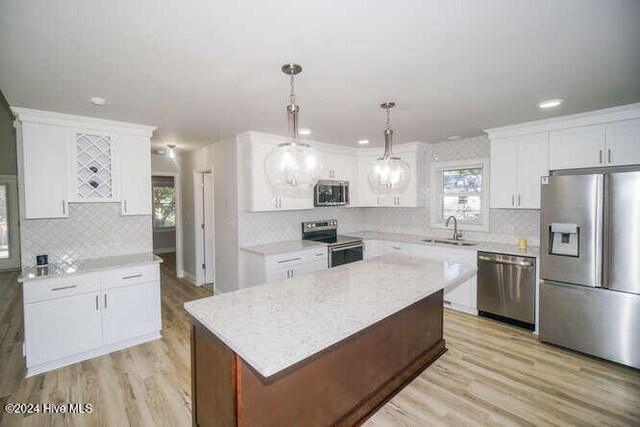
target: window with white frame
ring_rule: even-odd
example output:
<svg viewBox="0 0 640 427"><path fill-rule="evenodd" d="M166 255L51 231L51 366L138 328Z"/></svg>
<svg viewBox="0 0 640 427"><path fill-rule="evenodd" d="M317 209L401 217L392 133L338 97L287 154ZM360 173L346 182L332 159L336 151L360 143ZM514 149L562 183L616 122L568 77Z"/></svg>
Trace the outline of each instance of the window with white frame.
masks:
<svg viewBox="0 0 640 427"><path fill-rule="evenodd" d="M488 159L469 159L464 161L444 162L431 163L430 194L430 222L432 227L439 228L445 228L446 219L450 216L456 217L460 229L466 230L489 231L488 205L489 201L488 182Z"/></svg>

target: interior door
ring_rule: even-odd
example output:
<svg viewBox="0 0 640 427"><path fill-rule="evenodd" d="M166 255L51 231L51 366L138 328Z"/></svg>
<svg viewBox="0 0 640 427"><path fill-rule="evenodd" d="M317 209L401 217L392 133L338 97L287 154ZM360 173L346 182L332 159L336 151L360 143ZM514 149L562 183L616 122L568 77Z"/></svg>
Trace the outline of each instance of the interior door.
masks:
<svg viewBox="0 0 640 427"><path fill-rule="evenodd" d="M24 309L25 323L25 336L28 367L45 362L91 350L101 345L101 316L99 304L98 293L86 294L27 304ZM120 325L126 329L131 325ZM140 307L133 307L134 312Z"/></svg>
<svg viewBox="0 0 640 427"><path fill-rule="evenodd" d="M211 172L203 173L203 221L204 225L203 232L204 257L205 283L213 283L215 274L215 257L214 234L214 206L213 183L213 176Z"/></svg>
<svg viewBox="0 0 640 427"><path fill-rule="evenodd" d="M17 185L15 176L4 176L0 175L0 270L15 269L20 267L20 244L18 222L18 208Z"/></svg>
<svg viewBox="0 0 640 427"><path fill-rule="evenodd" d="M605 184L608 191L607 220L607 243L605 252L606 266L605 287L615 290L640 294L640 270L638 266L640 254L640 172L625 172L621 173L613 173L605 177Z"/></svg>
<svg viewBox="0 0 640 427"><path fill-rule="evenodd" d="M101 299L103 322L103 341L104 345L115 343L157 331L161 329L160 306L160 287L158 282L149 282L136 285L112 289L103 293Z"/></svg>

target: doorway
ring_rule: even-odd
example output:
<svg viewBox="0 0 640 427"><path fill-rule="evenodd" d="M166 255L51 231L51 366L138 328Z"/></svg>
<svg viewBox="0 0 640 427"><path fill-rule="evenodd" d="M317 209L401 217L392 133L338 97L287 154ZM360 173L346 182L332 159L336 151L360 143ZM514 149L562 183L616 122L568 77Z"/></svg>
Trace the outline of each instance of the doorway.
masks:
<svg viewBox="0 0 640 427"><path fill-rule="evenodd" d="M16 177L12 175L0 175L0 270L8 270L20 268L20 248L18 210L17 183Z"/></svg>
<svg viewBox="0 0 640 427"><path fill-rule="evenodd" d="M180 184L179 173L153 173L152 178L152 194L153 214L152 218L153 226L153 252L162 258L165 266L175 271L177 277L182 277L182 238L180 202Z"/></svg>
<svg viewBox="0 0 640 427"><path fill-rule="evenodd" d="M196 271L196 285L210 284L215 282L215 257L214 234L214 205L213 182L213 174L211 170L194 173L194 184L195 215Z"/></svg>

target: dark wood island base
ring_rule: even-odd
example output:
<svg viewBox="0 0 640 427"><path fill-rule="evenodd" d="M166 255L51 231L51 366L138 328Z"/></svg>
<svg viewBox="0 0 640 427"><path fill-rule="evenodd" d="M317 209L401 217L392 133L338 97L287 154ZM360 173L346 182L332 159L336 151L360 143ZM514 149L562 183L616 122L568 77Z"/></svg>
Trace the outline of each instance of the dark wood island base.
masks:
<svg viewBox="0 0 640 427"><path fill-rule="evenodd" d="M384 404L446 351L443 335L443 291L441 290L301 362L267 378L262 376L200 323L192 318L191 346L192 370L193 424L197 426L294 426L359 425Z"/></svg>

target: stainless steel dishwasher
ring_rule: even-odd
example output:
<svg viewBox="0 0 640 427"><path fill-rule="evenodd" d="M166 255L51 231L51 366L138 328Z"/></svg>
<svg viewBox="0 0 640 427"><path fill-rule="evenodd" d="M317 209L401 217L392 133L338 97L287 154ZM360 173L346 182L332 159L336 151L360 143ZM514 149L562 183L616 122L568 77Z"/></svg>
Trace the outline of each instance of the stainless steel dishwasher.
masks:
<svg viewBox="0 0 640 427"><path fill-rule="evenodd" d="M535 258L485 252L478 252L478 296L477 304L480 315L513 324L533 330L535 319L535 290L536 262Z"/></svg>

